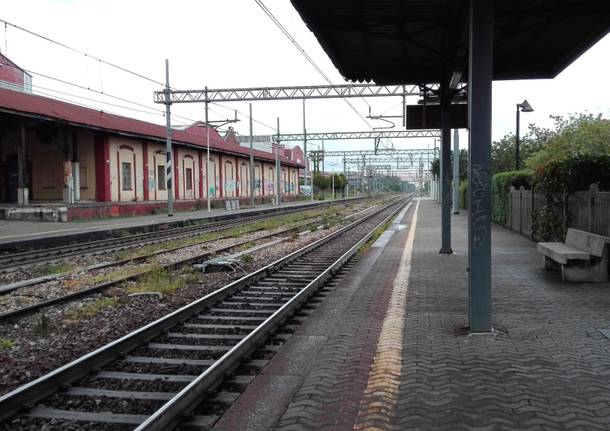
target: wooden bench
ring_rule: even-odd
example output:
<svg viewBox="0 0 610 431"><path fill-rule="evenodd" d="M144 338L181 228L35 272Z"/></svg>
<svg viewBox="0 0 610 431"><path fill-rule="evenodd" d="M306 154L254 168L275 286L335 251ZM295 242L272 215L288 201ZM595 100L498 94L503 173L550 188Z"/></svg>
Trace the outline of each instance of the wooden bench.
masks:
<svg viewBox="0 0 610 431"><path fill-rule="evenodd" d="M538 251L543 255L545 269L561 269L562 282L605 282L609 281L608 270L608 260L610 238L580 230L569 228L567 234L565 243L557 242L540 242L537 246Z"/></svg>

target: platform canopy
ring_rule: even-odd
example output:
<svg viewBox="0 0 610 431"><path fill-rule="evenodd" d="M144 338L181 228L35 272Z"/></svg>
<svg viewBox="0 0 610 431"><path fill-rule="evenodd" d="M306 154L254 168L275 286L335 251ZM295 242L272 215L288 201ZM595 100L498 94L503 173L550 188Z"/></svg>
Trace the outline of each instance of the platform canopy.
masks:
<svg viewBox="0 0 610 431"><path fill-rule="evenodd" d="M313 32L326 52L346 79L353 81L373 81L379 84L410 84L440 82L442 73L462 72L461 80L466 82L468 67L468 0L290 0L304 21ZM545 78L553 78L610 30L610 0L494 0L494 43L493 80Z"/></svg>

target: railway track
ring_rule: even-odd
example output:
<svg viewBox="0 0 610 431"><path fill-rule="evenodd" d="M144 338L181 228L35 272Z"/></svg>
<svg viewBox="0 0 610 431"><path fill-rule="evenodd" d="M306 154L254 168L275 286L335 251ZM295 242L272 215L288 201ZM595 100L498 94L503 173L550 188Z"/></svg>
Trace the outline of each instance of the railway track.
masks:
<svg viewBox="0 0 610 431"><path fill-rule="evenodd" d="M209 391L217 385L299 308L344 265L373 234L376 228L392 218L406 203L406 199L383 207L323 238L180 309L5 395L0 398L0 418L8 429L95 429L167 430L175 427L187 412L191 411ZM187 425L206 427L215 422L213 417L196 415L189 418Z"/></svg>
<svg viewBox="0 0 610 431"><path fill-rule="evenodd" d="M142 278L153 271L158 268L154 267L149 269L144 269L140 272L133 274L118 277L112 280L103 282L63 295L46 299L36 303L21 307L17 309L0 313L0 322L3 322L20 318L32 314L49 307L69 303L91 295L97 294L112 287L117 286L130 281L134 281ZM170 263L159 265L160 269L173 271L181 267L214 257L251 243L252 239L247 238L233 244L208 252L199 253L192 256L174 261ZM257 237L255 241L259 241L270 238L289 234L296 231L305 226L309 225L315 221L319 221L320 217L306 218L303 223ZM96 266L96 269L105 266L115 265L120 266L128 261L143 261L154 255L175 251L177 249L170 249L156 252L151 255L143 256L137 258Z"/></svg>
<svg viewBox="0 0 610 431"><path fill-rule="evenodd" d="M223 231L249 223L304 211L318 209L319 207L312 208L290 208L278 213L276 212L248 216L233 220L225 220L195 225L148 232L93 241L71 244L48 248L7 254L0 254L0 273L68 259L76 256L81 257L119 251L131 248L188 238L208 233Z"/></svg>

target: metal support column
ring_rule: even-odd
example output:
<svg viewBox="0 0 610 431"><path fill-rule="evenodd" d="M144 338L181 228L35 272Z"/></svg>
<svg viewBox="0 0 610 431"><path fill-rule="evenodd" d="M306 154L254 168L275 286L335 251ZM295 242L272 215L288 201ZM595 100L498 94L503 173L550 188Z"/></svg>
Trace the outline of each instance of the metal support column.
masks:
<svg viewBox="0 0 610 431"><path fill-rule="evenodd" d="M470 206L468 218L468 230L469 246L468 250L469 278L469 324L471 332L490 332L492 327L491 318L491 192L490 187L491 143L493 48L493 2L486 0L470 0L469 71L468 97L469 121L469 198Z"/></svg>
<svg viewBox="0 0 610 431"><path fill-rule="evenodd" d="M171 127L170 96L169 71L169 62L167 58L165 61L166 77L165 99L166 115L166 174L167 204L168 216L173 216L173 193L172 178L173 174L172 145L172 131Z"/></svg>
<svg viewBox="0 0 610 431"><path fill-rule="evenodd" d="M343 157L343 173L346 180L346 185L344 188L344 197L347 198L349 197L349 181L347 171L346 159L344 155Z"/></svg>
<svg viewBox="0 0 610 431"><path fill-rule="evenodd" d="M26 135L25 126L22 120L20 127L20 139L17 151L17 168L18 172L17 185L17 196L19 205L29 205L29 191L25 180L26 174Z"/></svg>
<svg viewBox="0 0 610 431"><path fill-rule="evenodd" d="M363 162L361 176L361 185L360 183L361 189L361 194L364 195L364 179L366 171L366 156L364 155L361 157L363 158Z"/></svg>
<svg viewBox="0 0 610 431"><path fill-rule="evenodd" d="M276 182L275 180L276 186L276 203L279 207L281 203L281 191L280 187L281 177L281 172L279 159L280 143L279 137L280 133L280 120L277 116L277 127L276 150Z"/></svg>
<svg viewBox="0 0 610 431"><path fill-rule="evenodd" d="M253 128L252 107L252 103L249 103L249 118L250 140L250 179L251 177L250 186L250 203L253 208L255 205L255 172L254 168L253 145ZM262 173L262 166L261 168L261 175ZM261 187L263 186L261 183Z"/></svg>
<svg viewBox="0 0 610 431"><path fill-rule="evenodd" d="M515 170L520 170L520 106L521 105L517 104L516 109L516 123L515 146Z"/></svg>
<svg viewBox="0 0 610 431"><path fill-rule="evenodd" d="M211 212L211 190L210 183L211 185L210 176L210 138L209 134L210 126L208 121L209 111L209 104L206 96L205 109L205 113L206 135L206 181L207 195L206 193L207 201L207 213ZM207 92L207 86L206 88L206 94Z"/></svg>
<svg viewBox="0 0 610 431"><path fill-rule="evenodd" d="M449 254L453 253L451 246L451 202L452 198L451 181L451 125L450 106L451 98L449 86L449 77L445 76L441 83L441 139L440 176L441 202L441 219L442 223L441 242L440 254Z"/></svg>
<svg viewBox="0 0 610 431"><path fill-rule="evenodd" d="M460 160L459 137L459 130L454 128L453 139L453 214L459 214L459 174Z"/></svg>
<svg viewBox="0 0 610 431"><path fill-rule="evenodd" d="M303 99L303 129L304 163L305 164L304 171L304 186L307 186L308 172L308 164L309 162L307 150L307 143L306 120L306 110L305 99ZM314 198L313 196L314 192L313 181L313 175L312 178L310 192L310 199L312 202Z"/></svg>

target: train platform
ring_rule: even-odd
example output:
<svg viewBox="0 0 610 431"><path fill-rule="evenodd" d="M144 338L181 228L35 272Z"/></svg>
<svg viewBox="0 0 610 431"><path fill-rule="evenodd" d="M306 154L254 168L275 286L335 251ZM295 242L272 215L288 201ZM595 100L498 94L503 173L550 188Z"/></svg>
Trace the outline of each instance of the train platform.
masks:
<svg viewBox="0 0 610 431"><path fill-rule="evenodd" d="M464 213L452 217L454 255L440 254L440 206L431 200L421 199L402 212L347 276L332 288L265 368L215 426L214 430L539 430L610 430L610 340L599 331L610 328L610 284L561 284L559 274L542 270L542 260L533 241L498 226L493 227L493 333L475 335L467 331L467 219Z"/></svg>
<svg viewBox="0 0 610 431"><path fill-rule="evenodd" d="M85 221L63 222L46 222L15 220L0 220L0 244L6 244L24 241L63 237L67 235L75 235L116 230L131 229L146 226L186 223L197 220L230 216L232 214L254 214L261 211L272 210L279 207L269 204L260 204L253 208L244 208L236 210L212 209L209 213L206 209L193 211L177 212L171 217L164 213L151 215L109 218ZM309 201L282 202L281 208L294 207L307 207L313 204Z"/></svg>

